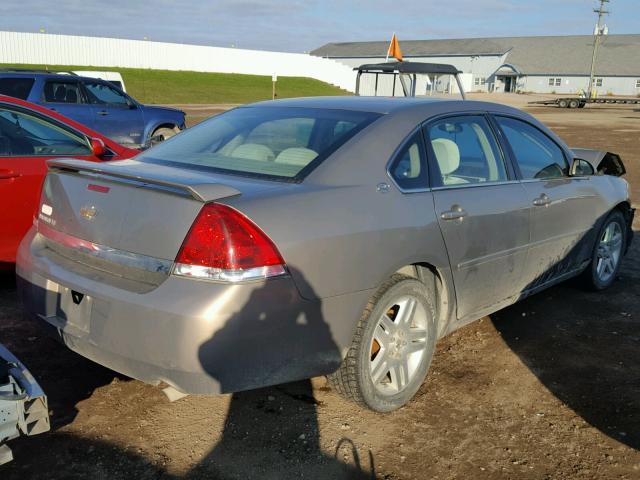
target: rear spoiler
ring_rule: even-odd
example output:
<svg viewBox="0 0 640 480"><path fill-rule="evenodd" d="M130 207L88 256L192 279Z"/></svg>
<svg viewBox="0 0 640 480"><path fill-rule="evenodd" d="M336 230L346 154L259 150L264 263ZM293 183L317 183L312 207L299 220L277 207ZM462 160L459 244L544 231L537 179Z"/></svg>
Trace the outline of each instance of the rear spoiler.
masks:
<svg viewBox="0 0 640 480"><path fill-rule="evenodd" d="M197 200L205 203L222 198L239 195L240 191L227 185L219 183L203 183L196 181L202 179L187 175L182 175L183 179L176 179L164 176L158 171L172 167L162 167L148 164L143 176L139 172L140 168L132 168L131 163L123 164L127 160L111 164L72 159L55 159L47 161L48 170L52 172L81 173L89 173L103 175L112 179L121 179L139 182L144 184L153 185L180 192ZM171 169L172 173L180 171L177 169Z"/></svg>

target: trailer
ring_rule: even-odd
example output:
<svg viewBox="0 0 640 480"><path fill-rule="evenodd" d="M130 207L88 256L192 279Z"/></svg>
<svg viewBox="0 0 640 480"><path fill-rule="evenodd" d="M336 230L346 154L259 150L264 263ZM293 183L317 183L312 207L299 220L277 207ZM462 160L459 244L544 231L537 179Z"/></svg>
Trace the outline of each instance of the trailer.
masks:
<svg viewBox="0 0 640 480"><path fill-rule="evenodd" d="M560 97L559 98L537 101L528 102L529 105L547 105L549 106L554 105L563 108L583 108L588 104L640 104L640 98L609 97L595 98L578 97Z"/></svg>

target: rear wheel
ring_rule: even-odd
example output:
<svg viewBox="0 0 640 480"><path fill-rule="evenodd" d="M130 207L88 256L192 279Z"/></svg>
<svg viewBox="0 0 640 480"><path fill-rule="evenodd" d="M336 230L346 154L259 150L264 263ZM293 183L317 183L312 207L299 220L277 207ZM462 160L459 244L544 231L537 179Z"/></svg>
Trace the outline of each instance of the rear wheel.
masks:
<svg viewBox="0 0 640 480"><path fill-rule="evenodd" d="M356 329L352 344L338 371L328 376L330 383L339 393L358 404L379 412L388 412L402 407L414 396L424 380L433 356L436 339L435 313L430 300L425 293L425 286L419 281L405 275L395 274L380 289L366 307Z"/></svg>
<svg viewBox="0 0 640 480"><path fill-rule="evenodd" d="M621 264L622 257L626 247L626 226L624 217L620 211L614 210L607 218L600 229L593 252L591 263L583 275L587 284L591 289L600 290L607 288L615 281Z"/></svg>
<svg viewBox="0 0 640 480"><path fill-rule="evenodd" d="M558 106L561 108L567 108L569 103L568 102L566 99L560 99L558 102Z"/></svg>
<svg viewBox="0 0 640 480"><path fill-rule="evenodd" d="M568 106L573 109L579 107L580 103L578 100L572 99L571 101L570 99Z"/></svg>

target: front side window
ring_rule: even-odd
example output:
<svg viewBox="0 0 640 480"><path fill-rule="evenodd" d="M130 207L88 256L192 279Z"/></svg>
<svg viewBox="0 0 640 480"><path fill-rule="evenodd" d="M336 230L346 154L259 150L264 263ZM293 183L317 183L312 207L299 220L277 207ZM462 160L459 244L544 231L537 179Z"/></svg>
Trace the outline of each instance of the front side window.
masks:
<svg viewBox="0 0 640 480"><path fill-rule="evenodd" d="M99 82L86 82L85 85L89 99L90 104L107 105L125 107L129 107L129 102L126 96L110 86Z"/></svg>
<svg viewBox="0 0 640 480"><path fill-rule="evenodd" d="M532 125L524 121L511 118L498 116L496 119L511 147L523 179L545 179L563 177L568 175L568 165L562 150L554 141L541 131Z"/></svg>
<svg viewBox="0 0 640 480"><path fill-rule="evenodd" d="M80 91L79 84L76 82L62 81L57 80L53 81L46 81L43 92L45 102L54 103L62 103L75 104L82 103L82 97Z"/></svg>
<svg viewBox="0 0 640 480"><path fill-rule="evenodd" d="M497 145L494 135L485 118L481 116L461 116L437 121L430 125L428 131L428 136L435 159L442 186L448 186L506 181L507 177L504 161L500 150Z"/></svg>
<svg viewBox="0 0 640 480"><path fill-rule="evenodd" d="M0 94L10 96L24 100L28 98L35 80L31 78L0 78Z"/></svg>
<svg viewBox="0 0 640 480"><path fill-rule="evenodd" d="M184 132L167 142L160 143L136 158L140 160L154 163L175 164L181 167L242 175L300 180L312 169L352 137L381 115L375 113L311 108L256 107L241 107L214 117Z"/></svg>
<svg viewBox="0 0 640 480"><path fill-rule="evenodd" d="M84 156L93 155L85 139L68 131L37 116L9 109L0 108L0 156L53 156L64 155Z"/></svg>
<svg viewBox="0 0 640 480"><path fill-rule="evenodd" d="M405 190L424 188L428 186L424 147L421 137L420 132L416 132L404 145L398 153L392 163L389 172L399 187Z"/></svg>

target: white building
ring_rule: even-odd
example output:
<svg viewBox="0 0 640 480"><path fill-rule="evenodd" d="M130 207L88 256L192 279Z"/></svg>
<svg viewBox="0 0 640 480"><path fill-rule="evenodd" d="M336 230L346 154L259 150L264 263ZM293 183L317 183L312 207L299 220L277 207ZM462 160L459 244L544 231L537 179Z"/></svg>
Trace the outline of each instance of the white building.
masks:
<svg viewBox="0 0 640 480"><path fill-rule="evenodd" d="M400 45L404 56L407 60L451 64L472 77L472 91L520 92L572 94L588 90L594 36L543 36L466 39L401 41ZM640 34L627 35L610 35L602 37L595 69L594 87L599 95L640 95ZM366 63L384 61L388 45L387 41L368 42L331 43L312 51L312 55L332 59L353 67Z"/></svg>

